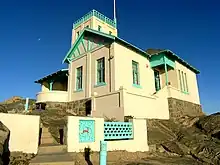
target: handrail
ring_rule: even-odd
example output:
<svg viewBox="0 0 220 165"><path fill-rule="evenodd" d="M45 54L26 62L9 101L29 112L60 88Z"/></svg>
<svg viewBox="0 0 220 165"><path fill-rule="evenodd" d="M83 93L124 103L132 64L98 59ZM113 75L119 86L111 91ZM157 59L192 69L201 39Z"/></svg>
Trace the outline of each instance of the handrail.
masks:
<svg viewBox="0 0 220 165"><path fill-rule="evenodd" d="M73 25L75 27L79 26L80 24L86 21L92 17L93 16L97 17L98 18L108 24L114 27L116 27L116 22L111 19L107 17L101 13L93 9L93 10L89 12L82 17L75 21Z"/></svg>

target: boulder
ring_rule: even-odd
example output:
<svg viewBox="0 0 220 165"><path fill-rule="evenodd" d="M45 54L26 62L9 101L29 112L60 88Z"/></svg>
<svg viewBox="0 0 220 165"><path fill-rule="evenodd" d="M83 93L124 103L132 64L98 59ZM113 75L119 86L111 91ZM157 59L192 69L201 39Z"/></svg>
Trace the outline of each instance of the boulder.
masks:
<svg viewBox="0 0 220 165"><path fill-rule="evenodd" d="M220 112L214 114L207 116L206 116L200 119L200 120L196 122L196 126L202 130L205 134L211 135L211 136L219 139L220 141Z"/></svg>
<svg viewBox="0 0 220 165"><path fill-rule="evenodd" d="M9 137L10 133L8 128L0 121L0 165L3 165L3 162L6 162L6 165L9 161L9 158L10 154L8 146L9 141Z"/></svg>
<svg viewBox="0 0 220 165"><path fill-rule="evenodd" d="M6 107L5 106L0 104L0 113L8 113Z"/></svg>

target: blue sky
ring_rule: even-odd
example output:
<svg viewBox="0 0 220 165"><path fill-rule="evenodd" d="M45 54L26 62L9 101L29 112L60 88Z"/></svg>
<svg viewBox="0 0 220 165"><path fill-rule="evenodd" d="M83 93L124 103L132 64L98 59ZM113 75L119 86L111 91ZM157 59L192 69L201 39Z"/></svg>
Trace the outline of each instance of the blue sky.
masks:
<svg viewBox="0 0 220 165"><path fill-rule="evenodd" d="M66 66L61 64L66 53L70 47L72 23L90 10L95 9L111 18L113 17L113 0L95 0L91 1L61 0L18 0L5 1L1 0L0 5L0 71L1 75L0 88L0 102L14 95L19 96L35 98L36 93L40 91L40 85L34 84L34 80ZM150 48L166 48L173 51L201 71L198 77L201 101L205 112L210 113L220 111L220 105L219 84L220 78L219 74L220 58L219 50L220 44L219 40L220 36L220 10L218 9L220 1L216 0L155 0L137 0L124 3L124 0L116 0L117 4L117 12L119 35L122 38L143 49ZM41 38L40 42L37 38Z"/></svg>

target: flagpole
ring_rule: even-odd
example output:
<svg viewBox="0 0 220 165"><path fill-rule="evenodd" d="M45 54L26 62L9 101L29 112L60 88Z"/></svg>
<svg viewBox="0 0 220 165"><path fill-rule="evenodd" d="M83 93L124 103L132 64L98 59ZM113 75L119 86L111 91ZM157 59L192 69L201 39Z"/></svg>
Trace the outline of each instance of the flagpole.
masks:
<svg viewBox="0 0 220 165"><path fill-rule="evenodd" d="M116 0L114 0L114 19L115 23L117 23L116 14Z"/></svg>

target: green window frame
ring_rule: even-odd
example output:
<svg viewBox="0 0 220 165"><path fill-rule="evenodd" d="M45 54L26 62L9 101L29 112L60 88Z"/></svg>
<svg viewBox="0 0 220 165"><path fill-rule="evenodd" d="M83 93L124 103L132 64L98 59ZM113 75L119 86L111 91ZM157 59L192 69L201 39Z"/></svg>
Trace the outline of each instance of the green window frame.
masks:
<svg viewBox="0 0 220 165"><path fill-rule="evenodd" d="M101 27L102 28L99 24L98 26L98 31L101 31Z"/></svg>
<svg viewBox="0 0 220 165"><path fill-rule="evenodd" d="M77 68L76 71L76 90L82 90L82 84L83 80L82 82L83 67L81 66Z"/></svg>
<svg viewBox="0 0 220 165"><path fill-rule="evenodd" d="M103 57L97 60L97 83L98 85L104 83L105 83L105 58Z"/></svg>
<svg viewBox="0 0 220 165"><path fill-rule="evenodd" d="M184 91L186 91L185 87L185 83L184 74L182 70L181 74L182 78L183 90Z"/></svg>
<svg viewBox="0 0 220 165"><path fill-rule="evenodd" d="M140 85L139 74L139 63L135 61L132 61L132 69L133 81L133 85Z"/></svg>
<svg viewBox="0 0 220 165"><path fill-rule="evenodd" d="M189 92L188 86L187 77L186 73L184 73L185 79L186 88L186 92Z"/></svg>
<svg viewBox="0 0 220 165"><path fill-rule="evenodd" d="M182 71L178 70L179 79L180 85L180 90L183 91L182 80L181 72Z"/></svg>
<svg viewBox="0 0 220 165"><path fill-rule="evenodd" d="M187 78L187 74L182 71L178 70L179 79L180 85L180 90L185 93L188 93L189 92Z"/></svg>

